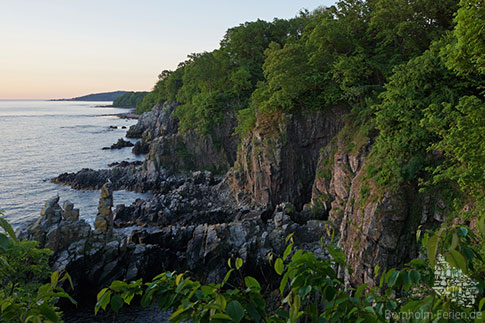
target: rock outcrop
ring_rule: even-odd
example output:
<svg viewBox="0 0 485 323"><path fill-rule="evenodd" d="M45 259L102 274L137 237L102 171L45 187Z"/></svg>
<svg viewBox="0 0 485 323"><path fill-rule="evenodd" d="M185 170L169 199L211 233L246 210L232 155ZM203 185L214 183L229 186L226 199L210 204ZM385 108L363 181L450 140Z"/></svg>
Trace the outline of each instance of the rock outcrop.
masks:
<svg viewBox="0 0 485 323"><path fill-rule="evenodd" d="M88 239L91 233L91 229L89 224L83 220L79 220L79 209L75 208L73 204L69 201L65 201L62 209L59 204L59 196L55 196L47 201L41 211L41 215L39 219L32 223L20 233L20 238L25 238L39 241L41 247L48 248L55 251L69 248L72 242L81 240Z"/></svg>
<svg viewBox="0 0 485 323"><path fill-rule="evenodd" d="M193 130L189 130L183 133L179 132L177 119L174 114L177 104L171 104L157 105L149 112L144 113L137 123L128 130L127 137L142 139L134 145L133 152L137 154L147 153L147 160L144 166L144 171L158 171L163 168L175 172L195 170L211 170L222 174L232 166L236 157L237 139L233 134L237 121L233 112L227 112L221 122L210 133L202 135Z"/></svg>
<svg viewBox="0 0 485 323"><path fill-rule="evenodd" d="M243 141L234 166L228 176L228 180L239 202L249 201L254 204L272 207L282 202L290 202L300 208L306 203L310 201L312 184L314 180L320 149L330 142L343 126L342 118L348 109L342 107L329 108L324 112L317 112L301 115L272 114L271 117L260 116L257 121L256 126Z"/></svg>
<svg viewBox="0 0 485 323"><path fill-rule="evenodd" d="M417 255L417 249L415 235L419 225L433 225L434 220L432 216L423 216L423 212L430 208L430 201L423 201L418 194L418 189L412 185L406 185L393 192L384 191L373 183L372 178L367 175L366 170L367 157L372 149L372 134L363 135L358 129L349 130L348 126L343 133L339 134L321 153L317 170L317 175L312 190L311 206L326 216L333 225L339 237L339 245L347 256L347 261L353 272L351 276L348 271L343 272L346 281L355 286L365 283L375 284L374 268L379 265L383 270L402 266Z"/></svg>
<svg viewBox="0 0 485 323"><path fill-rule="evenodd" d="M224 120L210 135L202 136L193 131L179 132L177 120L173 115L177 104L156 105L151 112L145 113L129 131L129 136L141 139L134 148L138 152L149 151L142 165L121 164L111 169L95 171L87 169L58 176L53 182L68 184L75 188L100 188L109 180L112 186L104 188L95 230L82 229L66 235L68 243L57 233L50 233L50 223L56 223L55 232L63 232L79 219L70 203L61 209L55 201L48 203L42 219L28 231L30 237L41 241L55 251L53 263L58 267L63 265L74 270L77 281L88 286L103 286L113 279L146 278L166 270L191 270L196 277L208 281L219 281L227 271L222 265L231 255L243 258L249 271L258 268L253 275L262 275L269 268L266 258L268 252L281 253L284 249L284 238L290 233L295 233L296 245L325 258L326 252L320 245L320 239L326 235L324 219L332 223L353 274L346 271L340 272L351 285L374 284L374 268L378 265L384 269L400 266L416 255L415 234L418 225L431 225L442 218L434 213L437 202L418 194L416 185L408 184L390 192L376 186L365 170L375 134L372 130L360 127L344 126L344 117L349 108L341 106L330 107L323 112L259 115L255 127L242 142L236 156L236 138L233 133L236 122L233 114L227 113ZM150 200L138 200L131 205L119 205L111 212L110 189L152 190L154 194ZM209 169L221 172L231 167L226 176L214 176L213 172L188 170Z"/></svg>
<svg viewBox="0 0 485 323"><path fill-rule="evenodd" d="M210 282L220 281L228 269L224 265L230 256L241 257L245 262L245 271L259 277L272 271L267 259L268 253L282 254L285 249L285 237L292 232L297 246L315 252L316 256L325 257L329 256L320 242L326 231L323 221L310 220L303 224L296 223L291 219L297 217L294 206L287 204L277 205L271 220L265 220L262 209L231 209L232 196L226 187L227 194L220 194L224 191L223 183L216 183L210 173L197 172L176 192L169 192L165 200L159 196L160 201L173 201L172 205L154 204L149 202L141 207L149 214L160 214L169 211L172 217L166 217L163 225L156 225L148 219L143 219L143 226L137 225L136 212L114 212L116 225L110 236L98 228L94 231L85 221L66 216L67 211L58 205L58 198L49 201L40 219L24 230L23 236L40 241L41 247L50 247L54 252L50 259L53 269L66 269L72 277L75 288L72 294L78 298L91 297L101 288L116 279L132 280L138 278L149 279L161 272L169 270L190 271L194 277ZM100 210L107 208L105 195L110 195L107 186L105 194L101 196ZM220 204L225 200L226 208L222 210ZM206 204L192 205L191 200ZM183 196L181 201L175 198L177 194ZM210 196L206 199L198 199L202 196Z"/></svg>
<svg viewBox="0 0 485 323"><path fill-rule="evenodd" d="M110 181L109 181L102 186L101 193L99 201L98 212L94 224L95 229L102 233L111 234L113 227L113 215L112 211L113 203L113 194L112 185Z"/></svg>
<svg viewBox="0 0 485 323"><path fill-rule="evenodd" d="M115 149L121 149L127 147L133 147L134 145L132 142L124 140L123 138L119 138L117 142L109 147L105 147L101 148L104 150Z"/></svg>

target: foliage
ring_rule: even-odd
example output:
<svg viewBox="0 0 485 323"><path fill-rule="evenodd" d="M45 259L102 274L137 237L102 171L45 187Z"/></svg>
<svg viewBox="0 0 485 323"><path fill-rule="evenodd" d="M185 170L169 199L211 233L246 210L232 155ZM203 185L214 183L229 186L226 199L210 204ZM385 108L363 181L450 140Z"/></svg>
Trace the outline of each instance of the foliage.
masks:
<svg viewBox="0 0 485 323"><path fill-rule="evenodd" d="M382 102L375 106L377 127L380 132L373 149L371 167L378 170L375 179L378 185L384 190L396 190L400 185L408 183L420 183L424 190L440 191L448 207L449 214L459 214L465 205L477 212L483 212L483 188L485 184L485 175L483 171L483 157L481 143L485 135L483 124L483 78L478 67L479 57L472 58L458 55L457 45L469 41L470 45L481 46L477 42L467 38L470 34L464 33L464 24L473 29L483 23L477 10L482 10L479 4L470 4L466 1L462 1L456 19L457 25L452 34L443 35L442 39L436 41L423 54L396 68L385 87L386 91L380 95ZM472 72L463 64L473 63L476 69Z"/></svg>
<svg viewBox="0 0 485 323"><path fill-rule="evenodd" d="M439 140L429 148L443 152L446 159L443 163L429 170L433 175L432 183L449 182L457 183L464 195L462 198L468 198L481 213L485 208L485 101L475 96L465 96L460 98L459 102L455 105L444 103L440 106L432 105L426 110L423 124L439 136Z"/></svg>
<svg viewBox="0 0 485 323"><path fill-rule="evenodd" d="M19 241L9 223L4 219L0 217L0 226L4 231L0 236L0 321L11 322L60 322L61 318L59 310L54 304L61 298L68 298L72 303L77 304L63 289L60 284L67 280L72 284L70 276L66 273L62 274L56 271L51 273L48 264L48 258L51 252L49 249L37 249L38 242L32 241ZM45 282L50 276L50 282Z"/></svg>
<svg viewBox="0 0 485 323"><path fill-rule="evenodd" d="M454 31L454 42L446 47L445 53L448 55L448 66L456 70L460 73L485 73L485 39L484 35L485 25L485 7L482 0L461 0L459 9L455 17L456 27Z"/></svg>
<svg viewBox="0 0 485 323"><path fill-rule="evenodd" d="M135 108L144 98L148 93L149 92L127 92L113 101L113 106L116 107L122 107L127 108L125 107Z"/></svg>
<svg viewBox="0 0 485 323"><path fill-rule="evenodd" d="M381 170L377 177L377 182L387 187L394 188L406 181L415 180L427 165L427 148L438 139L435 134L422 125L426 109L432 105L440 105L445 102L454 105L464 93L470 93L467 87L467 82L446 69L439 55L439 47L435 46L422 55L409 61L407 64L397 67L385 87L386 91L379 95L383 102L375 107L377 127L380 132L374 151L375 160L380 162Z"/></svg>
<svg viewBox="0 0 485 323"><path fill-rule="evenodd" d="M380 277L378 286L374 287L364 284L355 289L345 290L343 281L337 274L336 268L347 268L344 254L332 244L326 246L332 258L328 259L317 258L313 253L295 249L292 234L286 238L287 248L281 257L269 256L270 261L274 260L274 271L280 276L278 305L275 310L270 310L262 294L264 289L254 277L244 276L238 289L231 286L231 274L244 266L241 258L228 260L229 270L221 283L204 285L189 278L187 274L164 273L156 277L144 287L141 280L129 283L116 281L99 293L95 311L106 310L110 304L115 313L125 304L130 304L135 295L142 295L141 303L144 307L155 303L162 309L174 309L169 321L178 322L189 320L197 322L263 322L398 322L405 319L409 322L433 322L443 320L444 314L449 316L458 315L466 322L472 322L473 318L484 315L484 299L474 303L473 307L463 307L453 299L452 294L440 293L434 288L435 280L434 266L438 255L442 254L451 266L461 270L478 281L477 297L483 293L484 284L483 277L477 277L474 273L474 259L484 262L476 248L481 247L485 234L485 216L478 219L477 234L465 226L442 227L437 233L424 233L421 240L428 261L414 259L400 270L394 269L381 272L377 266L374 274Z"/></svg>

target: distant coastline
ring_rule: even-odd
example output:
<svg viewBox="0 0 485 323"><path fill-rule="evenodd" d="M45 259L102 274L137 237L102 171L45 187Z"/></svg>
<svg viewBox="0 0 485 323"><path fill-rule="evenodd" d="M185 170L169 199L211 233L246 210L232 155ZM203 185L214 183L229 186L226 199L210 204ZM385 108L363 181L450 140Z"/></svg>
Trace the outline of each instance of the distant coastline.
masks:
<svg viewBox="0 0 485 323"><path fill-rule="evenodd" d="M95 93L82 96L78 97L70 98L52 99L48 101L113 101L115 100L126 93L128 93L128 91L112 91L114 92L109 92Z"/></svg>

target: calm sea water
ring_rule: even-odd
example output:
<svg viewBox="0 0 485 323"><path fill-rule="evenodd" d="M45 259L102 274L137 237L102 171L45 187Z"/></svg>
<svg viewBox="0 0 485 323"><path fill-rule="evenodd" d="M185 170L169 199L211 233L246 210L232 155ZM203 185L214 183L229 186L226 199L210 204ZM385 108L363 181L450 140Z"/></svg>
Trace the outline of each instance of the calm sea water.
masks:
<svg viewBox="0 0 485 323"><path fill-rule="evenodd" d="M68 199L80 209L81 217L93 223L96 213L100 191L80 191L64 186L51 183L50 179L64 172L74 172L86 167L95 169L108 168L107 163L125 160L142 160L144 156L136 156L131 153L131 147L118 150L102 150L102 147L109 146L125 135L127 130L120 127L133 125L137 120L121 119L113 114L126 112L126 109L108 108L98 106L112 104L108 102L68 102L40 101L0 101L0 209L4 209L6 218L16 227L23 222L38 217L45 200L58 194L62 202ZM114 204L129 204L137 198L149 195L117 190L114 194ZM115 125L118 129L109 129Z"/></svg>

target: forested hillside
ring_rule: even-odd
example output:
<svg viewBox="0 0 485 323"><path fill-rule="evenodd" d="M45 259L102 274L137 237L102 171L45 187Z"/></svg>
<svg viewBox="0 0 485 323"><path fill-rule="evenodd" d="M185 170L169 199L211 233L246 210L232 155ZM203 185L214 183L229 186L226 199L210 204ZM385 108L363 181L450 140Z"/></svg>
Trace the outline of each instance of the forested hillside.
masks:
<svg viewBox="0 0 485 323"><path fill-rule="evenodd" d="M121 96L117 98L113 101L113 106L116 107L131 108L135 108L143 99L147 94L149 92L129 92L125 93Z"/></svg>
<svg viewBox="0 0 485 323"><path fill-rule="evenodd" d="M368 173L380 186L391 188L408 181L419 181L423 189L438 186L447 188L447 196L454 201L455 211L462 209L464 203L483 206L483 200L485 148L479 139L483 137L485 109L483 99L485 62L485 43L483 37L484 9L480 1L460 1L453 0L412 2L397 0L379 1L340 1L333 7L319 9L313 12L302 11L294 19L248 22L228 30L218 49L212 52L192 54L173 71L163 70L155 87L138 106L138 112L150 110L156 103L179 101L176 113L180 123L180 131L194 129L202 134L207 133L220 122L222 114L228 110L237 111L239 122L236 131L242 138L253 128L257 117L263 118L279 111L290 113L319 110L324 112L327 107L338 104L347 105L352 109L350 116L356 126L366 124L370 133L375 128L378 132Z"/></svg>

